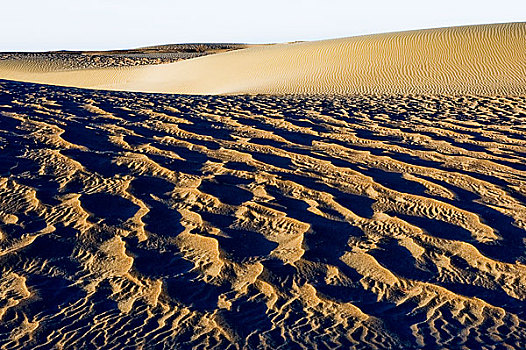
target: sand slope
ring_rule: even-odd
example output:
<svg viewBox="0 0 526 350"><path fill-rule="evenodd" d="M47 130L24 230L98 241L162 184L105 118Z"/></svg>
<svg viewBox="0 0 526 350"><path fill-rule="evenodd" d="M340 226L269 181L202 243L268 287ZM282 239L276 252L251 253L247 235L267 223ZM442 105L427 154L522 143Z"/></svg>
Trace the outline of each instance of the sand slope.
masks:
<svg viewBox="0 0 526 350"><path fill-rule="evenodd" d="M73 70L144 65L154 65L170 63L198 57L250 47L255 45L235 44L176 44L124 50L104 51L61 51L39 52L8 52L0 53L0 66L20 71L44 72Z"/></svg>
<svg viewBox="0 0 526 350"><path fill-rule="evenodd" d="M91 91L0 81L0 349L436 349L522 349L526 341L526 156L526 97L500 98L425 96L280 97L276 96L183 96Z"/></svg>
<svg viewBox="0 0 526 350"><path fill-rule="evenodd" d="M43 72L26 64L0 64L0 78L60 85L104 89L189 94L294 93L333 94L372 93L459 93L482 94L518 94L526 92L526 23L513 23L445 28L373 35L333 40L264 46L229 52L168 64L142 67L82 70L63 72Z"/></svg>

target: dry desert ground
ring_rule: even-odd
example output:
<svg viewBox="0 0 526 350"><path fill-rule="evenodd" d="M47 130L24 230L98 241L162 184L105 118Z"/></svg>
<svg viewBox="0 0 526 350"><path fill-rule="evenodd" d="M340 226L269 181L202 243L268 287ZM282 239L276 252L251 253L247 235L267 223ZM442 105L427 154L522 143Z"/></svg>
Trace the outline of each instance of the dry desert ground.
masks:
<svg viewBox="0 0 526 350"><path fill-rule="evenodd" d="M515 23L412 31L324 41L255 46L237 45L170 45L120 52L0 53L0 349L525 349L526 339L526 23Z"/></svg>

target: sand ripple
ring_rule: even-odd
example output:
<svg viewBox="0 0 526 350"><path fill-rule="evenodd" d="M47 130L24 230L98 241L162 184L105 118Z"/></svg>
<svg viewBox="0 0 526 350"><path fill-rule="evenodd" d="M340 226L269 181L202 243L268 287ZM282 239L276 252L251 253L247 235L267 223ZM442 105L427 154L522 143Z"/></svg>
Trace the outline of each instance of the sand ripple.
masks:
<svg viewBox="0 0 526 350"><path fill-rule="evenodd" d="M132 348L321 348L522 348L526 341L526 251L526 134L526 98L424 95L325 98L273 97L194 97L84 91L3 81L0 90L0 349L100 348L115 349Z"/></svg>
<svg viewBox="0 0 526 350"><path fill-rule="evenodd" d="M42 67L20 62L0 62L0 79L6 79L69 86L100 89L187 94L350 94L364 93L441 94L514 95L526 93L526 23L510 23L434 29L382 34L314 42L293 43L255 47L207 56L168 64L123 68L85 69L62 71L42 71Z"/></svg>

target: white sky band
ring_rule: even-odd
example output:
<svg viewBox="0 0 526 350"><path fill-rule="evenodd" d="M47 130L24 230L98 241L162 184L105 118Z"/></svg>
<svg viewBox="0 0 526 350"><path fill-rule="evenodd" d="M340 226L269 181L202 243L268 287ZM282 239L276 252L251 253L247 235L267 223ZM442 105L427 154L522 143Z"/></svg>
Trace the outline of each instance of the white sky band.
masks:
<svg viewBox="0 0 526 350"><path fill-rule="evenodd" d="M0 51L98 50L109 50L163 44L202 42L269 43L303 40L309 41L406 30L476 24L518 22L526 20L526 3L522 0L448 0L436 1L400 0L396 1L382 0L360 1L338 0L271 0L255 2L236 0L207 0L185 1L161 0L97 0L83 1L61 0L25 0L9 1L2 1L0 16Z"/></svg>

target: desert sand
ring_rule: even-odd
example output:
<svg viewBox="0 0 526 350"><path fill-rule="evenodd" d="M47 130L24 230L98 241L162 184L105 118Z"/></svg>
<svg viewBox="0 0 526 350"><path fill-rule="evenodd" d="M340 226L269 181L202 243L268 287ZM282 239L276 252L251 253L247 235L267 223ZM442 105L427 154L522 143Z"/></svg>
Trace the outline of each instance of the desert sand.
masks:
<svg viewBox="0 0 526 350"><path fill-rule="evenodd" d="M320 42L261 46L157 65L155 55L135 63L107 53L102 61L81 53L53 53L47 64L45 56L5 58L0 64L3 78L96 88L131 89L230 94L221 97L92 90L0 80L0 349L523 349L526 341L526 97L523 23L399 33ZM355 58L360 61L347 70L340 70ZM422 44L434 52L421 53Z"/></svg>
<svg viewBox="0 0 526 350"><path fill-rule="evenodd" d="M520 94L526 92L526 23L511 23L434 29L382 34L314 42L291 43L248 48L168 64L133 67L94 68L63 71L59 69L45 69L30 63L23 64L8 62L0 63L0 78L14 80L86 88L183 94L293 94L412 93L482 94Z"/></svg>
<svg viewBox="0 0 526 350"><path fill-rule="evenodd" d="M65 71L117 67L126 67L142 65L155 65L180 61L193 58L251 47L255 47L259 45L235 44L219 44L183 44L163 45L126 50L100 51L60 51L38 52L10 52L0 53L0 66L9 67L16 71L35 72Z"/></svg>

